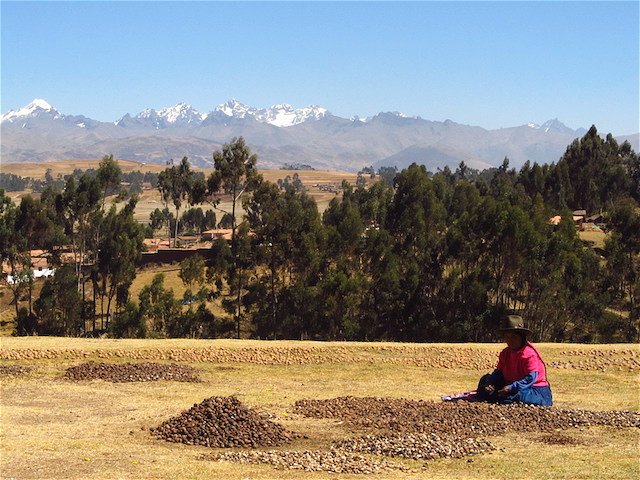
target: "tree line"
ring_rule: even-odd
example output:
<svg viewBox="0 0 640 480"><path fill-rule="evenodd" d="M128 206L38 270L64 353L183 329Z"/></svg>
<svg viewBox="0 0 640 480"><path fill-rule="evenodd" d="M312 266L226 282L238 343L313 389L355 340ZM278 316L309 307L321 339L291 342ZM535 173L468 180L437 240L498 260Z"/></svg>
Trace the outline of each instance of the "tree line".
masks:
<svg viewBox="0 0 640 480"><path fill-rule="evenodd" d="M181 277L190 289L181 301L165 288L160 275L134 300L128 295L144 230L134 221L135 195L121 211L104 206L105 195L116 186L117 162L105 157L95 176L68 180L62 191L45 190L38 201L25 197L19 206L12 205L3 194L0 233L3 259L13 266L28 249L45 248L55 257L57 247L70 240L76 260L75 268L65 267L44 285L39 299L19 316L27 326L53 324L58 326L42 333L81 335L87 320L99 318L106 323L99 326L118 336L248 336L260 338L290 338L419 341L490 341L499 316L508 309L522 313L538 340L586 342L637 341L640 312L640 162L628 143L619 145L611 135L601 139L595 127L573 142L556 164L542 165L527 163L517 172L506 158L500 167L479 173L461 163L455 171L446 168L433 174L415 163L401 172L390 168L378 172L379 181L369 186L342 184L342 196L334 198L322 215L310 195L290 182L264 182L255 169L256 157L239 137L213 154L214 172L207 178L192 172L187 159L159 174L157 187L178 218L181 209L207 202L216 208L223 193L230 198L231 241L215 240L213 261L191 258L181 264ZM604 248L597 250L579 239L570 211L579 209L606 214L608 230ZM228 316L217 318L207 307L207 301L219 299ZM93 299L85 298L84 284L91 282ZM563 217L558 226L551 225L548 220L557 213ZM14 284L13 289L27 288L29 281ZM61 312L71 304L80 306L73 312ZM44 322L45 315L57 315L56 321ZM242 219L237 214L241 202L246 213ZM76 304L63 295L75 296ZM172 232L175 244L177 223Z"/></svg>
<svg viewBox="0 0 640 480"><path fill-rule="evenodd" d="M84 170L77 168L70 174L66 175L59 174L54 178L52 168L47 168L44 179L29 177L24 177L10 173L4 173L0 172L0 188L5 190L5 192L12 192L30 190L35 193L41 193L48 187L53 187L59 189L64 188L66 182L70 177L74 177L77 182L84 174L94 178L98 173L97 170L91 168ZM142 192L144 183L149 184L152 188L156 187L158 180L158 174L151 172L132 171L127 173L120 172L120 180L123 184L117 193L123 198Z"/></svg>

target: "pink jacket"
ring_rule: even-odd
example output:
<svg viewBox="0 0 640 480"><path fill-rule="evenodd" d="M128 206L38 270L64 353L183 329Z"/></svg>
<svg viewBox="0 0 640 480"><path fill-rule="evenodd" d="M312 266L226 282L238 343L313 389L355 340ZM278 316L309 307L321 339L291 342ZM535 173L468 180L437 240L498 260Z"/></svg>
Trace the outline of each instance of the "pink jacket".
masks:
<svg viewBox="0 0 640 480"><path fill-rule="evenodd" d="M502 372L506 384L511 384L522 379L529 374L533 372L537 373L533 386L537 387L549 385L546 378L546 367L539 353L532 344L526 342L521 349L514 351L507 347L500 353L498 363L496 368Z"/></svg>

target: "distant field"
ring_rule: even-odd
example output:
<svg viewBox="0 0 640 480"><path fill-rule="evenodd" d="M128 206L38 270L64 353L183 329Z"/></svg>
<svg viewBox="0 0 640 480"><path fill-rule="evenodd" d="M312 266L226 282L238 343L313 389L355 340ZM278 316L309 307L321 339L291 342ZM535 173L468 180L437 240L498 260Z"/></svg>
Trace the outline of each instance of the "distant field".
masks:
<svg viewBox="0 0 640 480"><path fill-rule="evenodd" d="M293 176L296 172L307 189L308 194L315 200L321 213L325 210L329 203L337 194L321 190L312 186L316 184L340 186L343 179L354 185L358 176L354 173L331 171L301 170L297 171L285 170L261 170L264 179L275 183L279 179L283 179L287 176ZM0 171L4 173L10 173L22 176L43 179L48 168L52 170L54 178L60 174L65 175L72 173L75 168L85 170L98 167L99 160L70 160L62 161L38 163L4 163L0 165ZM163 208L163 203L158 190L145 190L142 194L135 213L136 220L147 223L149 219L149 214L156 208ZM152 164L144 164L132 161L118 160L119 165L123 172L139 171L144 172L148 171L157 173L168 167ZM26 191L24 192L10 192L9 195L14 202L19 202L21 197L31 193ZM224 198L219 207L226 211L230 211L230 201ZM196 171L203 171L207 177L211 173L212 169L195 168ZM211 209L207 204L201 206L204 210ZM218 221L224 213L217 213Z"/></svg>
<svg viewBox="0 0 640 480"><path fill-rule="evenodd" d="M98 169L100 159L89 159L85 160L65 160L37 163L33 162L17 163L0 163L0 172L9 173L22 176L43 179L47 170L51 168L53 176L70 174L76 169L86 170L91 168ZM344 179L355 182L357 174L345 172L312 170L260 170L265 179L273 182L288 175L292 176L297 172L304 183L331 183L340 182ZM143 163L125 160L118 160L119 167L126 173L133 171L150 172L159 172L167 168L167 166L149 163ZM193 167L197 171L203 171L207 175L214 169L210 168L203 168Z"/></svg>
<svg viewBox="0 0 640 480"><path fill-rule="evenodd" d="M92 168L97 168L100 161L99 159L88 159L86 160L64 160L49 162L36 163L32 162L26 163L1 163L0 168L1 173L9 173L25 177L37 178L44 179L47 169L51 169L54 178L59 174L65 175L71 173L76 169L86 170ZM150 164L143 164L138 162L123 160L118 160L118 163L123 172L127 173L132 171L151 172L161 172L165 167L160 165Z"/></svg>
<svg viewBox="0 0 640 480"><path fill-rule="evenodd" d="M246 454L253 449L219 449L168 442L152 435L148 430L212 396L235 396L244 404L268 416L270 420L304 436L275 450L281 451L328 451L332 443L371 431L346 425L340 418L308 418L295 410L297 400L378 397L385 402L400 398L439 403L439 395L473 388L481 374L492 368L501 344L429 344L208 340L123 340L34 337L26 338L3 338L0 347L0 402L0 478L134 479L143 478L244 479L364 479L370 476L278 469L268 465L251 465L211 460L211 453L230 451ZM640 429L631 427L581 426L542 432L516 427L505 434L486 437L497 450L465 457L420 461L380 455L364 455L363 464L387 459L413 471L387 470L373 477L383 479L619 479L638 478ZM557 409L577 409L601 411L640 409L639 384L640 350L637 345L540 344L539 348L547 363ZM77 381L62 378L67 368L91 361L111 363L138 362L174 363L195 368L202 383L163 381L116 383L100 379ZM411 411L389 409L380 420L390 421ZM530 421L535 426L536 415L533 411Z"/></svg>

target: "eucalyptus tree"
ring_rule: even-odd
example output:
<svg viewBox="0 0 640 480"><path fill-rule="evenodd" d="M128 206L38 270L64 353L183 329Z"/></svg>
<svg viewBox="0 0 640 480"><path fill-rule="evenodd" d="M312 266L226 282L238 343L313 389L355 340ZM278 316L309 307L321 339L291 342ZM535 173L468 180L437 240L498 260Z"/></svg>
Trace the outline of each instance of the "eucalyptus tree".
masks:
<svg viewBox="0 0 640 480"><path fill-rule="evenodd" d="M251 152L243 137L235 138L228 144L224 144L222 150L213 152L214 170L207 180L207 193L214 198L223 192L231 196L231 249L233 260L232 268L230 275L236 283L232 287L236 294L235 311L237 334L240 335L240 330L242 283L244 276L240 271L240 264L249 260L240 259L240 253L244 251L240 244L247 242L244 238L239 242L237 238L238 220L236 213L241 197L255 188L260 183L261 178L256 169L257 156Z"/></svg>
<svg viewBox="0 0 640 480"><path fill-rule="evenodd" d="M252 194L250 201L246 202L247 220L251 228L254 257L258 267L248 287L245 303L251 309L258 336L283 336L289 338L300 338L307 335L318 312L312 299L320 274L324 241L324 231L315 202L310 196L291 185L287 186L284 192L271 182L263 182Z"/></svg>
<svg viewBox="0 0 640 480"><path fill-rule="evenodd" d="M65 224L65 232L71 240L77 279L77 290L81 291L83 284L83 274L82 267L87 261L87 249L96 236L92 234L92 220L95 222L100 215L102 194L101 184L97 178L83 175L77 183L73 176L68 178L58 204L62 211Z"/></svg>
<svg viewBox="0 0 640 480"><path fill-rule="evenodd" d="M167 230L167 237L170 238L170 228L172 224L175 220L172 213L165 207L162 211L158 208L154 209L150 214L149 219L152 230L159 230L166 226Z"/></svg>
<svg viewBox="0 0 640 480"><path fill-rule="evenodd" d="M180 263L180 269L178 275L184 285L188 287L189 291L192 291L194 285L202 285L205 280L205 269L206 267L204 258L202 256L195 254L197 255L190 255Z"/></svg>
<svg viewBox="0 0 640 480"><path fill-rule="evenodd" d="M54 246L62 243L64 239L61 227L56 224L54 220L54 213L39 199L34 199L29 195L22 198L15 221L15 227L20 236L24 239L25 254L28 259L29 267L31 264L31 259L30 252L36 248L50 251ZM32 314L32 305L33 275L28 275L28 284L29 314Z"/></svg>
<svg viewBox="0 0 640 480"><path fill-rule="evenodd" d="M84 333L85 327L81 313L82 307L82 298L75 287L76 281L75 271L72 265L65 265L58 268L54 276L45 280L39 297L33 305L38 319L36 330L39 335L53 335L78 336Z"/></svg>
<svg viewBox="0 0 640 480"><path fill-rule="evenodd" d="M255 189L262 179L256 170L257 156L251 152L243 137L233 138L230 143L224 144L222 150L213 153L214 169L207 181L208 193L214 196L224 193L229 194L231 198L232 244L233 245L238 222L236 211L243 194Z"/></svg>
<svg viewBox="0 0 640 480"><path fill-rule="evenodd" d="M110 233L102 237L98 246L97 263L96 261L99 283L99 287L102 299L101 305L103 316L106 320L105 328L109 328L109 321L111 313L112 302L118 291L127 291L136 275L136 263L142 252L144 233L143 227L134 220L133 214L138 198L134 196L120 212L117 212L114 204L104 218L103 228ZM124 295L120 303L125 303L128 298ZM107 305L106 312L104 312L105 296Z"/></svg>
<svg viewBox="0 0 640 480"><path fill-rule="evenodd" d="M174 232L174 247L176 246L178 230L178 222L180 209L185 202L191 205L202 201L205 191L204 187L202 182L198 182L197 177L190 167L187 157L183 157L181 163L177 166L172 166L159 173L157 187L161 194L166 205L171 201L175 208L176 212L175 216L176 220Z"/></svg>
<svg viewBox="0 0 640 480"><path fill-rule="evenodd" d="M398 259L400 275L401 308L393 312L390 316L391 323L388 327L388 333L395 338L407 340L423 339L428 340L438 333L440 329L439 320L435 315L434 304L437 299L445 264L442 257L445 227L446 210L425 167L413 164L395 177L395 194L388 209L385 227L389 232L393 241L393 250Z"/></svg>
<svg viewBox="0 0 640 480"><path fill-rule="evenodd" d="M12 292L16 315L18 318L20 309L19 304L22 296L31 279L31 264L27 248L27 241L17 227L16 223L19 212L17 207L4 192L4 189L0 189L0 261L2 265L8 264L12 280L7 282L8 286Z"/></svg>
<svg viewBox="0 0 640 480"><path fill-rule="evenodd" d="M640 338L640 271L640 206L631 198L620 200L611 211L610 223L613 230L607 238L605 245L608 254L607 261L607 273L616 297L621 300L623 305L630 313L627 328L629 337Z"/></svg>
<svg viewBox="0 0 640 480"><path fill-rule="evenodd" d="M105 155L100 162L96 172L96 176L100 184L102 191L102 208L104 209L105 202L108 195L115 193L120 185L122 177L122 171L117 162L112 155Z"/></svg>
<svg viewBox="0 0 640 480"><path fill-rule="evenodd" d="M168 331L172 329L172 323L179 319L181 312L181 306L179 301L175 297L172 289L165 288L164 283L164 274L160 273L153 277L151 284L144 286L139 295L139 314L143 322L150 322L151 331L154 336L166 336Z"/></svg>

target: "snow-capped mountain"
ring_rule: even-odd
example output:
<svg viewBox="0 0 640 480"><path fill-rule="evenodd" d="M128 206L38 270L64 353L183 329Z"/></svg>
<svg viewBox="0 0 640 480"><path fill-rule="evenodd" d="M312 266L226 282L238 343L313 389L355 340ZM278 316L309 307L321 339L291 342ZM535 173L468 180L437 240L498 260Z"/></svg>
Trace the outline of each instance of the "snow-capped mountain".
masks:
<svg viewBox="0 0 640 480"><path fill-rule="evenodd" d="M165 108L157 112L151 109L147 109L140 114L139 113L139 118L150 118L154 117L163 120L169 124L197 124L203 120L204 116L197 111L188 104L184 103L179 103L174 106Z"/></svg>
<svg viewBox="0 0 640 480"><path fill-rule="evenodd" d="M258 109L254 107L248 106L236 99L231 99L226 102L217 106L212 112L202 114L185 103L179 103L172 107L168 107L157 111L150 108L144 110L133 117L127 114L114 123L119 126L125 126L133 124L152 126L157 129L166 128L174 126L199 125L206 119L210 117L227 117L235 119L246 119L251 118L259 122L281 127L288 127L309 121L321 119L328 113L326 109L315 105L297 109L288 104L274 105L266 109Z"/></svg>
<svg viewBox="0 0 640 480"><path fill-rule="evenodd" d="M236 99L231 99L226 102L217 106L213 112L219 112L229 117L236 118L256 117L259 113L259 110L255 108L246 105Z"/></svg>
<svg viewBox="0 0 640 480"><path fill-rule="evenodd" d="M0 124L2 129L0 152L2 162L38 162L59 159L98 158L112 153L116 158L163 164L170 159L186 156L197 166L211 165L211 153L235 137L243 136L259 158L260 168L277 168L286 163L305 163L317 168L356 171L365 166L406 166L407 162L423 163L433 169L448 166L454 170L461 160L474 169L500 165L506 155L515 169L528 160L542 164L556 162L574 139L584 135L585 129L572 130L555 118L540 125L533 124L490 130L477 126L462 125L450 120L432 121L395 112L383 112L364 118L357 116L347 119L332 115L324 108L314 105L298 109L288 104L279 104L266 108L254 108L232 98L204 115L185 103L157 110L148 108L134 116L127 114L115 122L101 122L79 115L64 115L44 100L37 99L26 106L2 115ZM638 134L628 136L634 150L638 151Z"/></svg>
<svg viewBox="0 0 640 480"><path fill-rule="evenodd" d="M547 121L541 125L530 123L526 126L536 130L540 130L546 133L552 132L550 133L572 134L576 133L581 134L586 133L586 129L581 128L574 130L564 124L556 118Z"/></svg>
<svg viewBox="0 0 640 480"><path fill-rule="evenodd" d="M290 104L279 104L271 107L264 112L261 116L257 117L258 121L262 121L269 124L281 127L287 127L299 124L311 120L318 120L324 117L327 113L327 109L314 105L299 109L294 109Z"/></svg>
<svg viewBox="0 0 640 480"><path fill-rule="evenodd" d="M199 125L206 116L200 113L190 105L185 103L179 103L174 106L165 108L158 111L148 108L133 117L128 114L116 121L115 125L121 126L125 125L131 120L154 126L156 129L165 128L171 126Z"/></svg>
<svg viewBox="0 0 640 480"><path fill-rule="evenodd" d="M258 109L250 107L235 99L231 99L225 103L217 106L214 112L219 112L229 117L238 118L244 118L251 117L259 122L281 127L288 127L302 123L311 120L317 120L322 118L328 113L326 109L316 105L297 109L288 104L282 104L274 105L267 109Z"/></svg>
<svg viewBox="0 0 640 480"><path fill-rule="evenodd" d="M35 99L26 106L18 110L12 110L3 115L2 116L0 121L4 123L5 121L12 122L18 121L22 119L44 117L49 117L55 119L62 118L63 116L45 100L41 99Z"/></svg>

